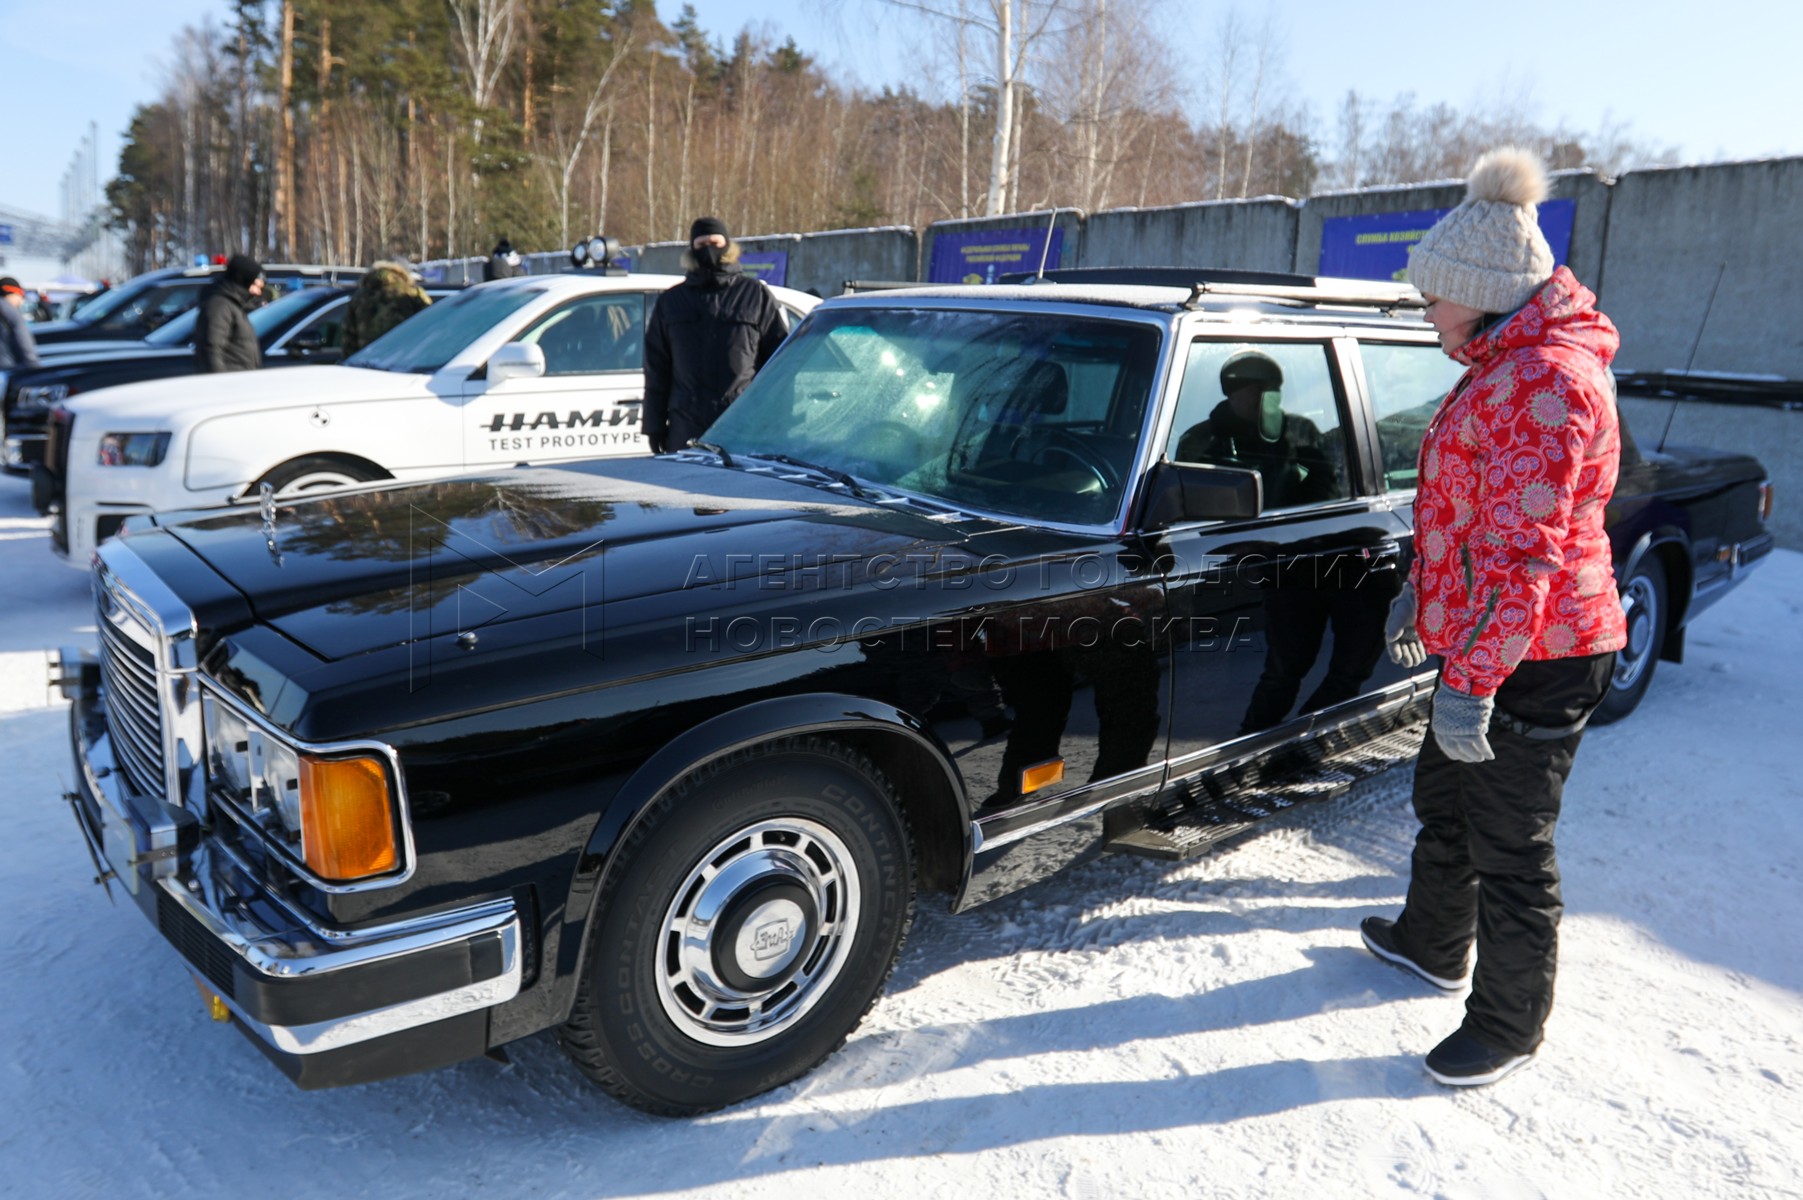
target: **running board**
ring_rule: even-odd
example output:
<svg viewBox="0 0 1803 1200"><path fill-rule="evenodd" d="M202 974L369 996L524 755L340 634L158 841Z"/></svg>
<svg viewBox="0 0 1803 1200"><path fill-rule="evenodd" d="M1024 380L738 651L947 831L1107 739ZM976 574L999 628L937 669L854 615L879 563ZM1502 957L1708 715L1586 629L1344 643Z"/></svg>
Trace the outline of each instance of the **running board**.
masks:
<svg viewBox="0 0 1803 1200"><path fill-rule="evenodd" d="M1243 780L1269 763L1281 761L1282 750L1259 761L1201 776L1185 784L1177 806L1153 811L1144 825L1112 837L1107 844L1108 850L1167 861L1195 858L1220 842L1252 828L1262 820L1290 808L1339 798L1358 782L1417 756L1426 724L1413 724L1364 742L1268 785L1248 784Z"/></svg>

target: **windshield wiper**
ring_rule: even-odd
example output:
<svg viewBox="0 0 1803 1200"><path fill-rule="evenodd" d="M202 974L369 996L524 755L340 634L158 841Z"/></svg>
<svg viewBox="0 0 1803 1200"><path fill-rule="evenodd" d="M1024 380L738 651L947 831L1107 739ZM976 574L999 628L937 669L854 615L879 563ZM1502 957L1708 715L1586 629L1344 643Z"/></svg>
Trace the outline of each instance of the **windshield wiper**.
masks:
<svg viewBox="0 0 1803 1200"><path fill-rule="evenodd" d="M698 440L691 440L690 445L696 448L704 450L714 454L720 459L722 466L730 469L734 467L733 460L725 448L715 443Z"/></svg>
<svg viewBox="0 0 1803 1200"><path fill-rule="evenodd" d="M860 499L873 500L880 498L848 473L829 467L799 459L785 454L759 453L756 457L815 472L831 479L843 486L852 494Z"/></svg>

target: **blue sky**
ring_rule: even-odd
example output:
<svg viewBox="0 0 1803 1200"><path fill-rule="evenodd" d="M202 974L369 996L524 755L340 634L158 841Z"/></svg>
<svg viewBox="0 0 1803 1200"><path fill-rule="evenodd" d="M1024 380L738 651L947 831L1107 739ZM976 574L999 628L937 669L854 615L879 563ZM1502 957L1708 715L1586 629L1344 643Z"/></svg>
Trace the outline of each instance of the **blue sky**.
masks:
<svg viewBox="0 0 1803 1200"><path fill-rule="evenodd" d="M1610 120L1643 142L1676 146L1686 162L1803 153L1803 111L1794 80L1796 48L1803 45L1803 5L1762 0L1476 0L1447 4L1391 0L1240 0L1240 13L1253 23L1272 13L1287 42L1285 70L1296 98L1313 106L1321 135L1330 136L1333 109L1350 87L1384 101L1411 90L1422 104L1443 100L1464 108L1499 95L1526 96L1537 120L1591 132ZM60 203L58 185L90 120L99 124L103 166L116 162L119 138L135 105L152 97L176 31L207 16L225 21L225 0L0 0L0 63L5 67L6 111L0 123L0 204L54 216ZM692 0L704 27L724 40L748 24L787 37L845 76L873 85L907 82L917 58L906 46L918 34L917 20L875 0ZM1163 7L1166 35L1192 76L1204 74L1219 17L1230 5L1216 0L1171 0ZM665 19L675 19L681 0L659 0Z"/></svg>

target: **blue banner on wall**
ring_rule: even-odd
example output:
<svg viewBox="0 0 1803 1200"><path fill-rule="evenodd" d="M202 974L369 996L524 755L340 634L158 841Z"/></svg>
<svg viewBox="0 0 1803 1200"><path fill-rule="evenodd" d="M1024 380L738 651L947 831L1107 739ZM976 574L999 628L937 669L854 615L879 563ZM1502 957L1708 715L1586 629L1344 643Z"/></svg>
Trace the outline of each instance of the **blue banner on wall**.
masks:
<svg viewBox="0 0 1803 1200"><path fill-rule="evenodd" d="M1042 260L1047 271L1061 266L1062 230L1040 226L1028 229L991 229L968 233L937 234L934 239L927 282L993 284L1002 274L1039 271Z"/></svg>
<svg viewBox="0 0 1803 1200"><path fill-rule="evenodd" d="M1322 224L1320 264L1316 273L1323 276L1406 282L1408 249L1451 209L1443 208L1328 218ZM1538 222L1558 265L1567 261L1575 218L1575 199L1556 199L1543 202L1538 209Z"/></svg>
<svg viewBox="0 0 1803 1200"><path fill-rule="evenodd" d="M784 251L743 252L740 262L745 273L773 286L786 286L788 252Z"/></svg>

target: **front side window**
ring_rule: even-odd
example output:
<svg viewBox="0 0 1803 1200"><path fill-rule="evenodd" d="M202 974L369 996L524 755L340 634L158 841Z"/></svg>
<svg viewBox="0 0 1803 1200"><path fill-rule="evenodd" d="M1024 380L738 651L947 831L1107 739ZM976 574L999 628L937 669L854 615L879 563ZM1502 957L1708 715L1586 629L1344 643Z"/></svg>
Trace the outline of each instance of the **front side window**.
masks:
<svg viewBox="0 0 1803 1200"><path fill-rule="evenodd" d="M553 311L514 340L539 346L545 355L547 376L642 370L646 296L641 292L588 296Z"/></svg>
<svg viewBox="0 0 1803 1200"><path fill-rule="evenodd" d="M1327 346L1321 343L1220 341L1197 340L1189 346L1167 457L1173 461L1257 470L1263 482L1263 508L1275 510L1345 499L1351 495L1343 429Z"/></svg>
<svg viewBox="0 0 1803 1200"><path fill-rule="evenodd" d="M734 454L784 454L957 506L1061 524L1111 523L1126 495L1164 334L1156 324L1035 313L848 308L816 311L705 436Z"/></svg>
<svg viewBox="0 0 1803 1200"><path fill-rule="evenodd" d="M1419 448L1433 415L1465 368L1446 356L1436 344L1363 342L1361 347L1366 383L1374 415L1386 491L1407 491L1417 487Z"/></svg>
<svg viewBox="0 0 1803 1200"><path fill-rule="evenodd" d="M466 290L423 309L345 360L345 365L405 373L433 374L497 323L536 300L543 293L537 288L503 287L479 287Z"/></svg>
<svg viewBox="0 0 1803 1200"><path fill-rule="evenodd" d="M286 346L302 346L310 351L339 348L342 343L342 326L349 307L343 303L331 305L323 312L302 324L287 340Z"/></svg>

